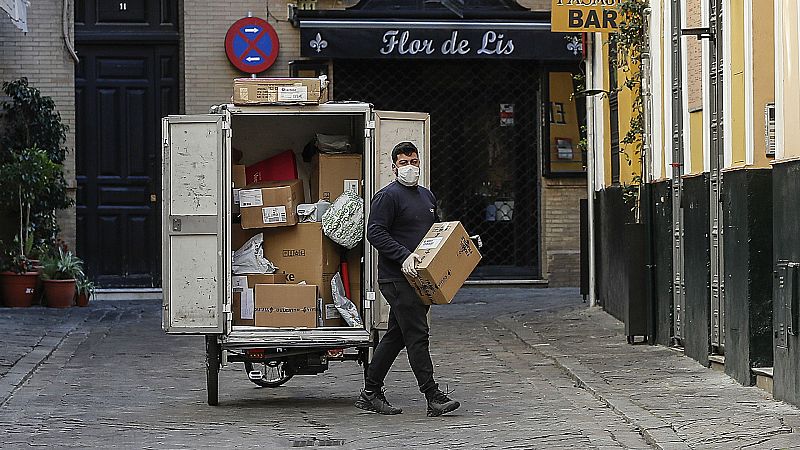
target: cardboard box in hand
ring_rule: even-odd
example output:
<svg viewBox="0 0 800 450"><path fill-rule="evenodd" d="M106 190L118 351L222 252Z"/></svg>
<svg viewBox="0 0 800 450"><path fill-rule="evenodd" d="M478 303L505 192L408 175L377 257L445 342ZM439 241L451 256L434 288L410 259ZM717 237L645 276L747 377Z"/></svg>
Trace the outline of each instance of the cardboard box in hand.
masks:
<svg viewBox="0 0 800 450"><path fill-rule="evenodd" d="M460 288L481 260L481 256L477 248L460 222L449 222L435 223L414 251L421 256L423 260L417 265L418 277L405 276L424 304L447 304L451 302Z"/></svg>

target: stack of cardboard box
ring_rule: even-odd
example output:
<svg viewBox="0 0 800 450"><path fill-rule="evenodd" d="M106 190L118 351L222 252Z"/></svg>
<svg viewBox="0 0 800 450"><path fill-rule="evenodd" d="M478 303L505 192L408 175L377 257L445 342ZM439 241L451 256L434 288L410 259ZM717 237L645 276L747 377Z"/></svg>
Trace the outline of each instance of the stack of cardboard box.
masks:
<svg viewBox="0 0 800 450"><path fill-rule="evenodd" d="M231 244L235 251L254 235L262 233L264 237L264 256L278 268L277 274L234 276L233 325L271 327L332 327L347 326L333 304L331 279L345 261L348 267L351 300L360 311L362 246L347 251L323 235L321 222L298 223L297 206L304 202L303 185L301 180L263 182L244 186L243 166L234 166L234 197L240 207L241 223L232 223ZM357 189L361 194L361 155L321 155L315 157L311 180L313 202L323 198L334 200L346 189Z"/></svg>

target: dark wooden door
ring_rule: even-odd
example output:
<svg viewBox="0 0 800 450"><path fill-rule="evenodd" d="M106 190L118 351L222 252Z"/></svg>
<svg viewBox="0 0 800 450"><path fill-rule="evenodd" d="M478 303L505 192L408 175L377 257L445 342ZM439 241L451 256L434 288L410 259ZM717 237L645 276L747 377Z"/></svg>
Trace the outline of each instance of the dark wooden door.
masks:
<svg viewBox="0 0 800 450"><path fill-rule="evenodd" d="M77 46L81 61L76 68L76 147L77 209L77 251L85 259L89 276L101 287L160 287L160 219L161 117L178 112L178 54L176 45L119 43L115 45L101 44L85 44Z"/></svg>

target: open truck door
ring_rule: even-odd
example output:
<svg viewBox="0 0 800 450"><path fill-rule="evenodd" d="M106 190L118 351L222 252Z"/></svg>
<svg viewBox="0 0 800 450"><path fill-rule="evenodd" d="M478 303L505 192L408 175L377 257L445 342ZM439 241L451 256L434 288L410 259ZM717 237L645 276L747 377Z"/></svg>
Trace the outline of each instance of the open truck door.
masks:
<svg viewBox="0 0 800 450"><path fill-rule="evenodd" d="M230 246L225 219L230 212L230 199L231 183L228 170L230 166L227 148L230 130L228 114L169 116L163 119L162 212L163 309L162 324L164 330L169 333L198 334L224 334L226 327L225 307L229 307L230 261Z"/></svg>
<svg viewBox="0 0 800 450"><path fill-rule="evenodd" d="M372 183L365 188L366 217L369 216L370 201L375 192L394 181L395 177L392 171L391 151L397 143L407 141L412 142L419 150L421 169L419 184L426 187L430 187L430 117L429 113L384 111L373 111L372 150L365 153L365 170L372 170ZM368 276L370 281L368 297L375 296L372 305L373 329L386 330L388 326L389 305L381 295L378 287L377 258L377 251L369 245L365 251L365 270L370 272Z"/></svg>

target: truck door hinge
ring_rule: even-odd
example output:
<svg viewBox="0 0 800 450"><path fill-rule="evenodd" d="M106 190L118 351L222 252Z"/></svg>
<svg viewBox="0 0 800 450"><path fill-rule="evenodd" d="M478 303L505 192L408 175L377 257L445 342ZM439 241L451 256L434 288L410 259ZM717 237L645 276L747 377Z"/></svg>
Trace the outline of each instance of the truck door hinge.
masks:
<svg viewBox="0 0 800 450"><path fill-rule="evenodd" d="M230 138L231 136L231 129L229 120L228 119L227 121L225 117L223 117L222 122L222 130L224 133L225 137Z"/></svg>

